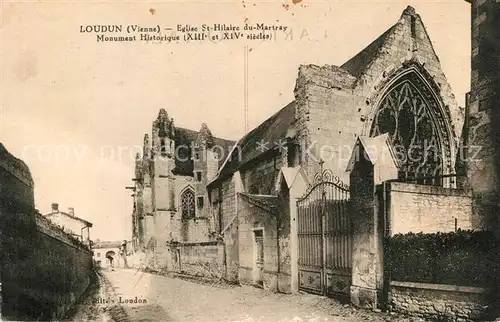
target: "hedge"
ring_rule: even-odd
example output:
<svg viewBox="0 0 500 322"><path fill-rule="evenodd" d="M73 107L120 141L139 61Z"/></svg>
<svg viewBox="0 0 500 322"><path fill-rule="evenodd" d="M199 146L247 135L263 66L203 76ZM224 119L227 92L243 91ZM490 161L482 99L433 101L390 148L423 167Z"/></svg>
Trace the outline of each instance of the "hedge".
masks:
<svg viewBox="0 0 500 322"><path fill-rule="evenodd" d="M465 231L459 230L457 232L428 234L420 233L398 234L390 238L387 242L388 249L386 253L388 265L392 280L401 281L458 285L469 286L487 286L499 279L494 272L500 272L500 242L491 231Z"/></svg>

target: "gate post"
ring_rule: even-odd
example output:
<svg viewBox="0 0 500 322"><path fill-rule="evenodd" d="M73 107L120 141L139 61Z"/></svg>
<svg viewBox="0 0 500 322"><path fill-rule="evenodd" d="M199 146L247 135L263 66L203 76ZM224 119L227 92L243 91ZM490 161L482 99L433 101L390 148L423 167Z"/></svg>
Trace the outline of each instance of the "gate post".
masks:
<svg viewBox="0 0 500 322"><path fill-rule="evenodd" d="M383 246L384 228L383 221L379 221L380 214L378 210L379 206L377 200L376 185L382 181L397 178L397 167L389 146L386 134L375 138L358 138L354 147L352 156L347 170L350 171L350 184L351 210L353 242L352 269L351 302L356 306L373 309L380 308L382 304L384 282L383 275Z"/></svg>
<svg viewBox="0 0 500 322"><path fill-rule="evenodd" d="M321 185L321 190L320 216L322 244L321 243L322 251L321 255L322 261L322 272L321 276L322 282L322 295L327 296L327 279L328 279L326 271L327 259L327 242L325 234L326 232L326 215L325 211L326 201L326 193L324 189L324 185Z"/></svg>

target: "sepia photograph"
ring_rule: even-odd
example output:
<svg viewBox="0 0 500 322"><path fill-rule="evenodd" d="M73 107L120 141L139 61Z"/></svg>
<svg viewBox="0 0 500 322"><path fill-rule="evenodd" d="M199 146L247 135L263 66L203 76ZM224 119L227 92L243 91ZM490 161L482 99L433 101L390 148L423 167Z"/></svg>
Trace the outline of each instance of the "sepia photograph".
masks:
<svg viewBox="0 0 500 322"><path fill-rule="evenodd" d="M332 0L253 1L209 0L178 1L58 0L3 0L0 9L0 321L104 321L108 322L187 321L227 322L246 321L500 321L500 0Z"/></svg>

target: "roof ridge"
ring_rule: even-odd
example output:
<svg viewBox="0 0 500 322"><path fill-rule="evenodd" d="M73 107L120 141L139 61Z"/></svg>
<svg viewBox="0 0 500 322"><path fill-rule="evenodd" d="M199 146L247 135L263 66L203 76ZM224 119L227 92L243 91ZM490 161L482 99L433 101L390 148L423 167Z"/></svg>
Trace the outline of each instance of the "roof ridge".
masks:
<svg viewBox="0 0 500 322"><path fill-rule="evenodd" d="M399 22L397 22L376 38L368 45L363 49L349 59L343 64L340 67L348 72L353 76L357 78L364 72L373 61L381 50L389 37Z"/></svg>
<svg viewBox="0 0 500 322"><path fill-rule="evenodd" d="M175 127L176 131L178 129L186 131L190 131L194 133L194 134L198 134L201 132L198 130L193 130L185 127L177 126ZM212 134L213 138L216 139L223 140L229 142L237 142L233 140L220 137L217 136Z"/></svg>
<svg viewBox="0 0 500 322"><path fill-rule="evenodd" d="M398 26L405 23L403 18L406 16L410 16L414 19L418 20L422 26L425 34L431 45L431 49L439 62L437 54L427 31L427 29L420 16L412 6L408 6L403 10L399 20L386 30L386 31L376 38L362 50L341 65L341 68L347 70L350 74L359 79L360 76L366 71L376 58Z"/></svg>
<svg viewBox="0 0 500 322"><path fill-rule="evenodd" d="M217 175L207 184L210 185L218 180L222 176L234 173L241 165L247 163L265 152L257 153L254 150L260 150L255 147L255 144L259 145L258 140L262 142L265 140L263 150L267 151L271 149L264 146L275 141L283 138L285 126L287 132L294 120L296 101L293 100L287 104L262 122L256 127L236 141L234 145L222 164L217 173ZM234 160L233 155L237 148L240 148L240 157Z"/></svg>
<svg viewBox="0 0 500 322"><path fill-rule="evenodd" d="M246 134L241 138L242 140L247 137L251 134L256 132L260 129L261 129L266 125L269 123L276 117L284 110L288 108L294 103L295 103L295 100L293 100L293 101L287 104L276 112L263 121L256 127ZM239 139L238 143L240 141Z"/></svg>
<svg viewBox="0 0 500 322"><path fill-rule="evenodd" d="M72 215L66 212L60 211L55 211L57 212L52 212L42 216L47 218L57 213L62 214L70 218L71 218L82 221L88 224L93 225L92 223L84 219L74 215Z"/></svg>

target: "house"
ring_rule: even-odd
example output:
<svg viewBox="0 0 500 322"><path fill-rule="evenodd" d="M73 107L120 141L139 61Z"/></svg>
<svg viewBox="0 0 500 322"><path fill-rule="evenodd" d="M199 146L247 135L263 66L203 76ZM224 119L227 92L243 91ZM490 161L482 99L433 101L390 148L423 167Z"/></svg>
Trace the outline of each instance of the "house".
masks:
<svg viewBox="0 0 500 322"><path fill-rule="evenodd" d="M104 241L96 240L93 245L93 258L94 262L97 267L106 268L126 268L123 251L124 249L124 241Z"/></svg>
<svg viewBox="0 0 500 322"><path fill-rule="evenodd" d="M397 178L417 178L421 184L435 184L452 189L457 182L445 176L455 173L457 142L461 135L464 117L462 108L458 106L421 18L412 7L407 7L396 23L364 49L340 66L300 65L294 91L295 99L239 140L213 180L207 186L211 210L217 224L217 231L223 239L227 280L261 285L266 288L295 293L299 288L313 290L321 294L325 277L321 277L314 267L322 265L321 240L316 230L321 225L316 216L322 195L310 202L306 200L317 184L326 178L332 182L332 192L336 195L325 206L339 208L339 231L345 231L347 223L345 210L348 193L349 176L346 172L358 137L375 137L386 133L392 150L396 151ZM328 264L340 268L328 275L330 289L348 295L351 281L351 246L348 235L329 239L338 251ZM308 213L298 218L298 199L301 211L311 211L309 220ZM429 181L427 177L439 177L438 181Z"/></svg>
<svg viewBox="0 0 500 322"><path fill-rule="evenodd" d="M199 131L195 131L175 126L174 119L169 117L165 109L161 109L152 125L152 135L145 134L144 138L142 155L137 155L135 167L135 185L129 188L134 191L134 208L132 218L134 249L145 250L158 253L154 260L163 261L166 252L165 247L166 242L174 241L179 242L204 242L216 239L214 219L211 215L207 202L207 195L206 184L213 179L232 146L235 142L213 136L207 125L203 123Z"/></svg>
<svg viewBox="0 0 500 322"><path fill-rule="evenodd" d="M72 236L77 238L86 243L90 243L90 229L94 225L88 221L78 217L75 215L74 208L70 207L67 212L59 211L59 203L52 203L51 208L51 212L43 216L49 219L54 223L65 229Z"/></svg>

